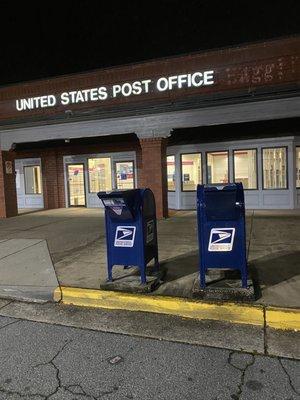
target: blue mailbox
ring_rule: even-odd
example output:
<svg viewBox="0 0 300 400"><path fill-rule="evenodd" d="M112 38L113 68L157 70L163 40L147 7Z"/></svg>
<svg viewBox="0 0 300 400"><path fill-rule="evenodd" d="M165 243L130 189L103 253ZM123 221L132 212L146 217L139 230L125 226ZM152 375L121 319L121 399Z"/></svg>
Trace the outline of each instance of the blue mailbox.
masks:
<svg viewBox="0 0 300 400"><path fill-rule="evenodd" d="M154 271L159 270L158 257L157 234L156 211L155 201L153 193L150 189L135 189L130 190L107 192L99 192L98 196L102 201L105 208L106 235L107 251L108 280L112 282L112 267L119 264L125 268L129 266L135 266L139 267L142 285L146 283L146 266L154 258Z"/></svg>
<svg viewBox="0 0 300 400"><path fill-rule="evenodd" d="M201 288L205 288L205 274L208 269L213 268L238 269L241 273L242 287L247 288L246 236L245 229L245 212L244 195L242 183L232 183L223 185L198 185L197 190L197 209L198 231L198 237L200 253L200 284Z"/></svg>

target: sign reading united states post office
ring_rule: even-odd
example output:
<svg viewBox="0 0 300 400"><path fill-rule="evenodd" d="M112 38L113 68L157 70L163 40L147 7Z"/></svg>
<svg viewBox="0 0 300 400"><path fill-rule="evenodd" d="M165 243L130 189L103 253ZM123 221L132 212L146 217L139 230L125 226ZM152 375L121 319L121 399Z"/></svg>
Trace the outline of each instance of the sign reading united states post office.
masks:
<svg viewBox="0 0 300 400"><path fill-rule="evenodd" d="M67 105L91 102L102 102L111 99L121 97L138 96L143 94L147 94L155 90L159 92L171 91L175 89L199 87L204 86L209 86L214 84L214 70L206 70L204 71L197 71L190 73L167 76L163 76L156 79L147 79L137 80L133 82L125 82L119 83L109 86L104 86L82 89L84 90L74 90L67 92L63 92L59 95L49 94L45 95L20 99L16 99L16 110L19 111L53 107L59 105L67 106Z"/></svg>

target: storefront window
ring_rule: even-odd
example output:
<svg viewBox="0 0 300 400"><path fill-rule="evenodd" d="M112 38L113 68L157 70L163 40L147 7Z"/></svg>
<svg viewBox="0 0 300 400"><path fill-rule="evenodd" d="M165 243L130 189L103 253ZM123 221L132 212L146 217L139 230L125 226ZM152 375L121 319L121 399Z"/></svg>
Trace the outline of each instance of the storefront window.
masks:
<svg viewBox="0 0 300 400"><path fill-rule="evenodd" d="M175 191L176 187L175 178L175 156L167 156L167 177L168 191Z"/></svg>
<svg viewBox="0 0 300 400"><path fill-rule="evenodd" d="M116 183L116 188L120 190L133 189L135 185L134 182L134 162L132 161L123 161L121 162L117 162L115 163Z"/></svg>
<svg viewBox="0 0 300 400"><path fill-rule="evenodd" d="M111 167L111 160L108 156L107 158L98 158L88 159L89 184L89 189L90 193L96 193L100 191L108 191L112 190Z"/></svg>
<svg viewBox="0 0 300 400"><path fill-rule="evenodd" d="M263 165L263 189L286 189L287 187L287 152L285 147L280 148L266 148L262 149Z"/></svg>
<svg viewBox="0 0 300 400"><path fill-rule="evenodd" d="M41 174L41 170L40 166L36 165L37 166L25 166L24 169L25 190L26 195L27 194L41 194L42 192Z"/></svg>
<svg viewBox="0 0 300 400"><path fill-rule="evenodd" d="M201 153L196 154L182 154L181 157L182 184L182 191L192 191L196 190L198 184L202 184L202 172Z"/></svg>
<svg viewBox="0 0 300 400"><path fill-rule="evenodd" d="M257 163L256 161L257 155L256 149L251 150L234 150L234 182L242 182L244 189L257 189Z"/></svg>
<svg viewBox="0 0 300 400"><path fill-rule="evenodd" d="M296 187L299 188L300 188L300 147L296 147Z"/></svg>
<svg viewBox="0 0 300 400"><path fill-rule="evenodd" d="M221 184L228 183L228 175L229 177L228 168L228 151L220 151L216 152L211 152L207 153L207 184Z"/></svg>

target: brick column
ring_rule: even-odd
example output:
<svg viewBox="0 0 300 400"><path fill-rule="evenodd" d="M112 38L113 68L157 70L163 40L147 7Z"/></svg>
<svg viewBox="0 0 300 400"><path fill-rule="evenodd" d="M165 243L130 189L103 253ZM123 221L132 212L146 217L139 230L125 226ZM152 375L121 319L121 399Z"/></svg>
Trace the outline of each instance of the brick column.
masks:
<svg viewBox="0 0 300 400"><path fill-rule="evenodd" d="M162 137L158 137L146 138L140 137L141 155L141 167L138 179L138 183L139 187L148 187L153 191L155 198L156 204L157 218L164 218L168 217L167 183L166 147L167 139Z"/></svg>
<svg viewBox="0 0 300 400"><path fill-rule="evenodd" d="M14 216L18 215L17 201L16 186L15 171L14 162L14 153L9 151L3 151L2 152L0 148L0 218L5 218Z"/></svg>
<svg viewBox="0 0 300 400"><path fill-rule="evenodd" d="M48 151L42 154L42 173L43 183L44 205L44 209L52 209L59 208L59 195L58 182L57 161L57 157L55 151Z"/></svg>
<svg viewBox="0 0 300 400"><path fill-rule="evenodd" d="M56 155L57 172L58 192L58 199L59 205L58 203L59 208L65 208L66 206L65 193L65 182L64 169L63 154L59 152Z"/></svg>

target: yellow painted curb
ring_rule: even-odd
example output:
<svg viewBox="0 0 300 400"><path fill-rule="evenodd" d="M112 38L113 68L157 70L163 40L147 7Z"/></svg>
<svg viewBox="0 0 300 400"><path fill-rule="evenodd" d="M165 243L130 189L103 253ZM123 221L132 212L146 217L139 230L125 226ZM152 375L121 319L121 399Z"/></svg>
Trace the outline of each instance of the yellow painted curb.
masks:
<svg viewBox="0 0 300 400"><path fill-rule="evenodd" d="M288 330L300 331L300 310L298 309L283 308L271 307L266 307L266 326L277 329Z"/></svg>
<svg viewBox="0 0 300 400"><path fill-rule="evenodd" d="M62 300L62 292L60 288L61 287L58 287L54 290L53 297L54 302L58 302Z"/></svg>
<svg viewBox="0 0 300 400"><path fill-rule="evenodd" d="M62 297L62 302L65 304L81 306L105 308L106 309L113 309L159 313L178 316L200 320L213 320L224 321L233 323L248 324L264 327L264 312L262 306L251 306L242 304L228 303L211 303L175 297L133 294L109 291L86 289L67 287L61 287Z"/></svg>

